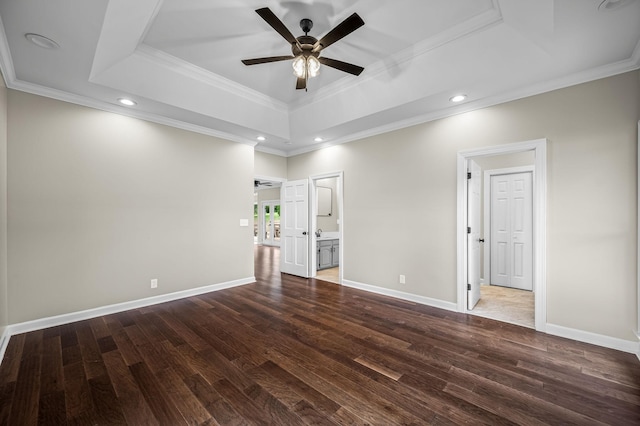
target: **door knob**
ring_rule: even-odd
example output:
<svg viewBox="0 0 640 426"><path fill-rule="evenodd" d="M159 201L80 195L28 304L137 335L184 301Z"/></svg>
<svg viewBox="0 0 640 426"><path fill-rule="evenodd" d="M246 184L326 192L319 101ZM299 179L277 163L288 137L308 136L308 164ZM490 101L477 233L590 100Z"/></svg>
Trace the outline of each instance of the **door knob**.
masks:
<svg viewBox="0 0 640 426"><path fill-rule="evenodd" d="M480 239L478 240L480 243L484 243L486 241L484 239Z"/></svg>
<svg viewBox="0 0 640 426"><path fill-rule="evenodd" d="M303 231L302 234L303 235L307 235L307 231Z"/></svg>

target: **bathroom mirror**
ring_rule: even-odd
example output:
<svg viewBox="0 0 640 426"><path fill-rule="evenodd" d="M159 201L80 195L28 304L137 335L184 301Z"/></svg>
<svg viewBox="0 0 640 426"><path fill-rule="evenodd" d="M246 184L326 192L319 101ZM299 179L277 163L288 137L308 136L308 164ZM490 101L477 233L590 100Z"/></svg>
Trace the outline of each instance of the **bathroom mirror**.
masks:
<svg viewBox="0 0 640 426"><path fill-rule="evenodd" d="M316 194L317 216L332 216L332 189L325 187L317 187Z"/></svg>

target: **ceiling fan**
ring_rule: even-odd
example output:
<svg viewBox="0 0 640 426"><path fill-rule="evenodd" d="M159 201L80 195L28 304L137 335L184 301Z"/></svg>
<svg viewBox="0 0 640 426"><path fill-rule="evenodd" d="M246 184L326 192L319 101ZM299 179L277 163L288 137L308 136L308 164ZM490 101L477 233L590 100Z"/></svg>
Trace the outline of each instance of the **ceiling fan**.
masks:
<svg viewBox="0 0 640 426"><path fill-rule="evenodd" d="M268 181L266 181L254 180L254 188L258 188L262 186L266 186L269 187L273 186L273 183Z"/></svg>
<svg viewBox="0 0 640 426"><path fill-rule="evenodd" d="M300 26L305 35L294 37L282 22L268 7L255 10L263 19L291 45L292 55L284 56L276 56L242 60L245 65L253 65L288 60L293 60L292 67L297 78L296 89L306 89L308 78L317 76L321 64L358 76L365 68L356 65L325 57L320 56L321 51L364 25L362 18L355 12L318 40L314 37L307 35L313 26L313 22L309 19L300 20Z"/></svg>

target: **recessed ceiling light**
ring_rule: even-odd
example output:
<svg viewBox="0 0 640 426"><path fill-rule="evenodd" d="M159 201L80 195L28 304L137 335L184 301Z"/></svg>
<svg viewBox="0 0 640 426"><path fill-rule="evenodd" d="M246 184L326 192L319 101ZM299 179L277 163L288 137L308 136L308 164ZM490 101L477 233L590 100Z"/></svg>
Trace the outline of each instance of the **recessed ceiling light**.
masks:
<svg viewBox="0 0 640 426"><path fill-rule="evenodd" d="M130 99L126 98L119 98L118 101L120 103L123 105L128 106L134 106L138 104L134 101Z"/></svg>
<svg viewBox="0 0 640 426"><path fill-rule="evenodd" d="M319 137L314 138L314 141L317 142L322 142L323 140L323 138Z"/></svg>
<svg viewBox="0 0 640 426"><path fill-rule="evenodd" d="M449 99L452 102L456 103L464 101L467 97L467 96L463 94L459 94L454 96Z"/></svg>
<svg viewBox="0 0 640 426"><path fill-rule="evenodd" d="M264 141L267 139L263 136L258 136L256 139L259 141Z"/></svg>
<svg viewBox="0 0 640 426"><path fill-rule="evenodd" d="M27 40L40 47L46 49L57 49L60 47L58 43L44 36L38 34L32 33L26 33L25 36Z"/></svg>
<svg viewBox="0 0 640 426"><path fill-rule="evenodd" d="M602 11L605 10L611 10L619 8L631 3L634 0L603 0L598 7L598 10Z"/></svg>

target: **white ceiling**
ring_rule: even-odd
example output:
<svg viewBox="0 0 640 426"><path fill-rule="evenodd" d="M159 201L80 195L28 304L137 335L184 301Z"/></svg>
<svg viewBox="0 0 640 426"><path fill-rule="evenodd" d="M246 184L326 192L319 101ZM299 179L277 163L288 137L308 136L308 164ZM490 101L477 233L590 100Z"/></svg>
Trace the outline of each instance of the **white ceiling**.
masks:
<svg viewBox="0 0 640 426"><path fill-rule="evenodd" d="M611 0L610 8L599 7L603 0L320 0L277 1L273 0L20 0L0 3L0 64L8 87L146 119L253 145L259 135L267 138L256 149L283 155L291 155L470 110L640 68L640 0ZM299 20L310 17L315 25L309 34L319 38L355 11L364 19L366 25L324 50L321 55L366 67L359 78L324 66L319 77L309 80L307 92L296 90L290 61L244 67L240 59L291 54L289 44L253 11L267 5L296 36L301 35ZM27 41L25 33L37 33L58 42L60 48L48 51ZM455 106L448 99L456 93L467 93L469 99ZM116 99L127 96L138 102L134 108L120 106Z"/></svg>

